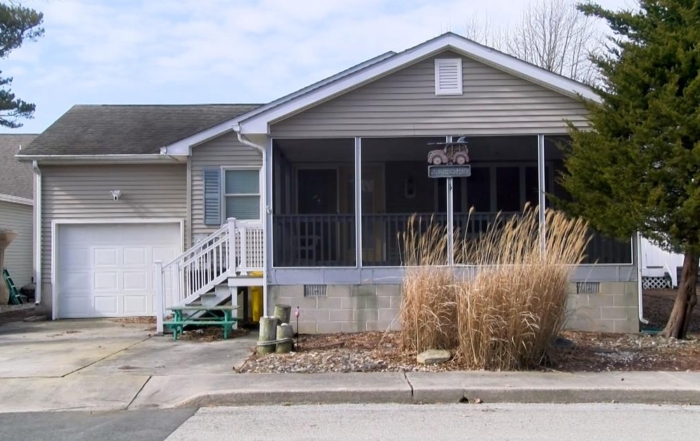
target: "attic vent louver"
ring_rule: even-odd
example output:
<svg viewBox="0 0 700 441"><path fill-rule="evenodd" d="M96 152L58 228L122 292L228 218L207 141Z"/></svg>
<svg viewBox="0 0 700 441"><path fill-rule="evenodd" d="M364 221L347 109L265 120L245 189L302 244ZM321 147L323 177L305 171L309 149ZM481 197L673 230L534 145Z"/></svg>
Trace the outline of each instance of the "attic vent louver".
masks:
<svg viewBox="0 0 700 441"><path fill-rule="evenodd" d="M435 59L435 91L436 95L462 95L463 91L462 82L462 61L458 58L452 59Z"/></svg>

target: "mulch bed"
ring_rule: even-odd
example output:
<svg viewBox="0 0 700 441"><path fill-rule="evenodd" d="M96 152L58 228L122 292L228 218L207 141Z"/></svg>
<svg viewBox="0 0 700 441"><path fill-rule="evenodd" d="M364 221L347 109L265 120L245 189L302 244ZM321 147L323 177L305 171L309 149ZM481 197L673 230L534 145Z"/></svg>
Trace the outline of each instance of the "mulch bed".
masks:
<svg viewBox="0 0 700 441"><path fill-rule="evenodd" d="M240 373L297 373L352 372L450 371L465 369L458 359L436 366L417 365L414 354L400 353L397 333L366 332L353 334L303 335L299 337L299 344L294 353L259 356L255 353L236 371ZM613 334L564 331L561 336L573 342L573 347L555 347L550 351L546 365L536 368L545 371L593 371L700 371L700 307L695 309L691 329L691 338L687 340L668 339L644 334ZM675 296L675 291L650 291L644 293L644 316L649 320L652 327L663 328L670 314Z"/></svg>
<svg viewBox="0 0 700 441"><path fill-rule="evenodd" d="M664 327L670 315L677 292L676 290L645 290L643 299L644 318L648 320L651 327L660 328ZM692 333L700 333L700 305L697 305L693 312L689 330Z"/></svg>

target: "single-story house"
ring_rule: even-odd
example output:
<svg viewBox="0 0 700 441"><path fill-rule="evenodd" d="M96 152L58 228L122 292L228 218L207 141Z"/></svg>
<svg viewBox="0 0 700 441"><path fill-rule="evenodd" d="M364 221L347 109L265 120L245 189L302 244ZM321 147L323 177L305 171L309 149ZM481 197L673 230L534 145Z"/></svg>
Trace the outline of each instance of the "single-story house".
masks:
<svg viewBox="0 0 700 441"><path fill-rule="evenodd" d="M268 315L276 302L301 306L300 332L383 330L395 325L402 273L398 233L405 230L412 214L479 234L499 212L515 217L526 203L545 205L545 193L564 194L554 177L563 166L560 143L567 140L567 121L582 127L588 123L582 99L599 100L588 87L449 32L403 52L383 54L265 105L73 106L17 157L34 163L38 185L36 254L41 257L36 268L40 300L54 318L144 315L158 315L160 325L164 308L214 295L223 302L240 286L263 286L264 311ZM594 234L586 262L577 269L571 282L570 328L622 332L638 332L641 306L635 239L620 243ZM427 152L456 136L467 136L472 172L469 178L428 179Z"/></svg>
<svg viewBox="0 0 700 441"><path fill-rule="evenodd" d="M33 243L34 239L33 228L34 223L33 216L33 182L34 177L31 164L18 162L14 156L27 146L38 136L33 134L0 134L0 230L11 230L16 232L17 236L6 250L4 264L18 289L32 282L33 274ZM0 284L5 282L0 278Z"/></svg>

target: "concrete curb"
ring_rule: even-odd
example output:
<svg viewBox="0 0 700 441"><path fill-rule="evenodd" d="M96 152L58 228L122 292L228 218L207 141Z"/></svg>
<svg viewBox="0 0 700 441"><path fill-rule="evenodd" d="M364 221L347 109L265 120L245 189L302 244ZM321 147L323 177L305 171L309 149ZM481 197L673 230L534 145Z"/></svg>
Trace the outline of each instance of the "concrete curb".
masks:
<svg viewBox="0 0 700 441"><path fill-rule="evenodd" d="M128 409L164 408L197 406L202 407L273 404L352 403L412 403L412 390L402 373L350 373L346 374L255 374L152 377Z"/></svg>
<svg viewBox="0 0 700 441"><path fill-rule="evenodd" d="M586 373L566 374L544 373L452 372L438 373L262 374L219 375L187 377L152 377L129 408L134 409L156 408L267 405L374 403L420 404L443 404L463 402L508 403L617 403L700 405L700 373L633 372L621 373Z"/></svg>

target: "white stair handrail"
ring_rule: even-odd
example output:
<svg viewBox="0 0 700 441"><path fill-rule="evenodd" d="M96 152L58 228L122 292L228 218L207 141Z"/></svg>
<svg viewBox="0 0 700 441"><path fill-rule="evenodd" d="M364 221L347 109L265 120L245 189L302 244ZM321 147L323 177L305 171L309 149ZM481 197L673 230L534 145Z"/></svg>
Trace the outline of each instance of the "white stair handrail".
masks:
<svg viewBox="0 0 700 441"><path fill-rule="evenodd" d="M261 221L238 221L234 218L229 218L225 225L180 255L165 264L161 261L155 263L156 314L157 318L157 332L162 333L166 308L176 305L183 305L196 299L230 277L245 276L252 271L262 271L264 275L265 257L264 229ZM168 279L170 282L170 296L166 295Z"/></svg>

